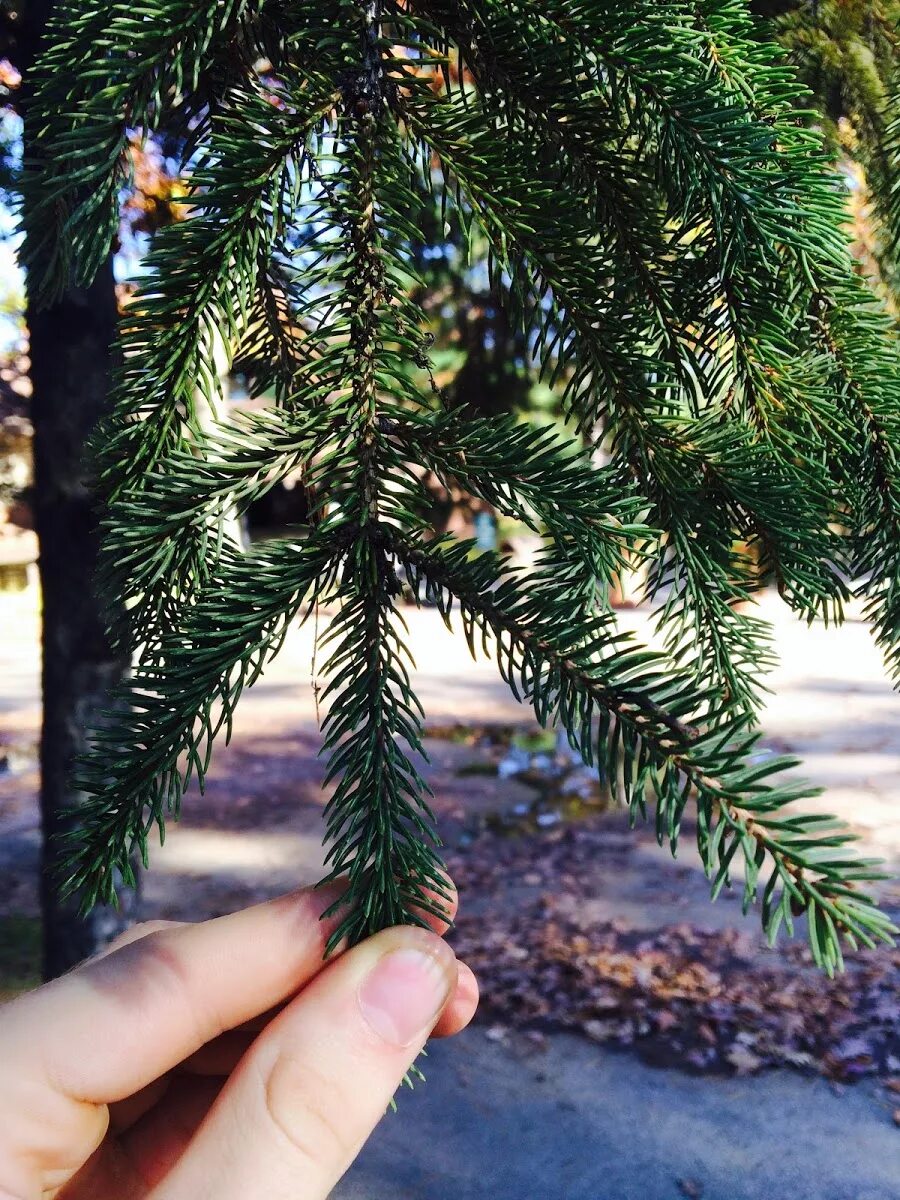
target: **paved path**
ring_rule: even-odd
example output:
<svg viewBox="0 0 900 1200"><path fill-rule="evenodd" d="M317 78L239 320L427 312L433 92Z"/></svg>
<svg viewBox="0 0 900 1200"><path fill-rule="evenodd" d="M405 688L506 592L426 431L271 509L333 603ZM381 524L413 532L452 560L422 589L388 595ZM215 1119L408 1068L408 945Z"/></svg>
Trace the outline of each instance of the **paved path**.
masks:
<svg viewBox="0 0 900 1200"><path fill-rule="evenodd" d="M400 1113L386 1117L363 1156L333 1196L336 1200L678 1200L686 1195L709 1200L896 1200L900 1194L900 1134L873 1093L861 1086L837 1096L825 1082L784 1073L748 1080L698 1078L645 1066L628 1057L564 1035L550 1039L547 1050L524 1058L519 1050L489 1041L477 1028L451 1044L436 1046L429 1056L427 1085L400 1100Z"/></svg>

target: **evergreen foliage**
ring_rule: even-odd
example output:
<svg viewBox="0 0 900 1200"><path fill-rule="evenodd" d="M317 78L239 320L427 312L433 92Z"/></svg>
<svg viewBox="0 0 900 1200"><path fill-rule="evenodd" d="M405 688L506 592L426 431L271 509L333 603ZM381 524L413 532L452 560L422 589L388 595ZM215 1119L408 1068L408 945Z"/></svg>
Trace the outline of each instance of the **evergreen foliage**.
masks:
<svg viewBox="0 0 900 1200"><path fill-rule="evenodd" d="M862 184L871 202L871 249L880 277L895 305L900 304L900 0L753 0L753 9L773 19L775 33L810 88L823 119L823 131L832 147L862 168Z"/></svg>
<svg viewBox="0 0 900 1200"><path fill-rule="evenodd" d="M507 682L547 722L561 722L587 762L600 762L636 819L654 805L659 836L676 848L685 809L696 809L700 852L717 893L739 859L747 908L758 900L769 937L804 913L815 958L830 972L841 963L841 943L870 945L896 932L865 894L877 868L848 854L848 830L787 805L812 794L756 749L755 715L770 650L768 627L744 604L769 577L799 618L840 620L851 587L860 589L892 674L900 677L900 408L897 342L850 263L840 187L818 135L797 115L807 96L778 51L760 41L743 0L144 0L71 0L43 62L35 131L49 165L28 186L27 252L33 295L51 300L69 279L91 279L114 239L129 129L181 130L192 216L161 231L123 327L115 416L97 437L106 533L103 586L127 607L112 632L138 659L83 770L85 836L71 845L67 884L89 904L113 898L116 879L178 809L189 780L203 781L213 743L297 616L326 601L337 611L327 630L325 744L336 789L327 814L332 872L351 880L337 936L355 939L440 906L445 889L425 787L411 756L421 748L423 714L410 684L399 599L405 583L496 659ZM434 381L418 265L427 246L417 221L423 190L435 194L444 221L487 240L492 277L510 297L510 317L544 376L563 389L569 439L448 405ZM462 486L541 533L545 547L529 575L460 541L430 538L415 464ZM229 516L299 465L317 502L307 538L244 553L228 539ZM254 363L273 408L204 434L197 415L197 389L215 406L214 339L224 335L232 355ZM647 557L666 650L651 652L620 632L602 597L627 552Z"/></svg>

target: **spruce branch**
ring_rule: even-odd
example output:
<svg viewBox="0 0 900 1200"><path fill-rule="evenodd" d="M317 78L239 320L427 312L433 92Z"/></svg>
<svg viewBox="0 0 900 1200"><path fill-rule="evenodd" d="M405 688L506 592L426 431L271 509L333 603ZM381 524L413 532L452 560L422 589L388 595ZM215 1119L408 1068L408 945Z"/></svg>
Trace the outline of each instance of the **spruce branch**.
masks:
<svg viewBox="0 0 900 1200"><path fill-rule="evenodd" d="M673 578L692 580L697 598L719 600L719 615L747 597L736 581L740 564L732 560L713 577L707 570L718 562L712 545L731 547L734 525L722 519L726 514L705 498L706 480L701 470L692 489L684 476L697 459L694 427L679 447L677 404L666 398L666 385L649 382L667 370L657 358L641 358L642 332L631 319L611 305L599 319L593 297L603 290L604 265L598 265L592 280L588 232L557 248L556 217L538 198L549 191L547 182L533 180L527 204L520 201L511 213L500 206L505 184L514 177L531 179L527 160L512 159L505 146L499 152L482 136L475 103L468 103L449 126L439 103L430 103L419 113L403 112L413 131L434 149L488 222L497 261L530 288L542 308L548 294L556 303L552 318L562 330L570 326L569 346L579 362L567 387L570 407L589 428L598 418L608 421L613 449L627 461L650 506L649 523L666 531L670 560L677 560L679 571ZM754 646L754 626L737 618L731 625L736 638L728 638L729 626L699 614L694 628L720 644L712 658L698 659L698 672L706 683L717 664L730 663L729 678L718 680L723 696L731 696L739 707L755 705L752 676L741 672L739 652L747 648L745 662L765 661L765 652ZM705 523L698 528L685 504L686 495L703 507ZM712 526L714 543L697 539ZM581 229L584 215L572 215L575 230ZM704 560L698 552L706 543L711 550ZM692 616L699 610L686 604L682 610ZM608 409L600 396L611 397ZM621 364L623 377L615 377Z"/></svg>
<svg viewBox="0 0 900 1200"><path fill-rule="evenodd" d="M332 911L344 913L328 948L349 939L351 945L384 928L400 924L424 925L427 913L444 914L448 897L446 875L435 848L437 840L426 798L430 791L406 750L424 755L421 708L412 691L394 609L396 580L375 535L384 509L397 504L397 495L383 499L385 468L380 402L381 389L392 381L378 374L384 337L390 330L391 279L384 261L387 250L380 227L389 198L378 193L376 161L383 144L389 83L383 66L381 0L365 0L359 15L361 66L345 83L343 102L343 192L339 198L329 186L332 202L341 205L347 254L348 372L350 387L347 434L356 450L357 464L336 496L344 517L356 530L337 597L340 607L324 642L333 648L324 670L329 681L321 698L329 710L323 724L324 750L330 755L326 781L339 780L325 813L330 878L346 877L347 893Z"/></svg>
<svg viewBox="0 0 900 1200"><path fill-rule="evenodd" d="M900 476L893 447L900 424L900 391L895 384L900 368L900 347L884 314L878 311L854 271L846 238L839 237L843 213L841 201L809 152L809 133L799 135L808 152L791 157L796 168L803 168L803 191L816 200L804 217L809 233L803 246L787 244L781 251L794 257L807 286L798 293L824 373L823 383L834 396L825 440L834 444L828 456L842 482L845 497L852 497L857 546L842 563L849 576L860 581L856 591L866 598L866 611L879 645L884 649L890 675L900 680ZM751 29L748 15L733 5L722 7L710 0L696 0L697 25L707 34L710 66L724 86L747 102L755 116L769 112L780 143L790 147L798 138L794 109L798 87L783 66L759 47L748 57L745 48ZM860 476L867 481L859 495Z"/></svg>
<svg viewBox="0 0 900 1200"><path fill-rule="evenodd" d="M627 564L625 552L639 553L656 534L639 521L641 501L636 491L619 468L598 469L590 465L585 455L560 443L559 435L553 430L537 430L508 418L480 418L455 411L404 421L391 431L409 459L430 471L447 486L454 481L469 493L495 507L499 512L559 541L570 538L589 577L608 586Z"/></svg>
<svg viewBox="0 0 900 1200"><path fill-rule="evenodd" d="M195 93L210 55L217 45L231 42L244 19L256 15L265 0L155 0L143 9L119 2L94 8L67 2L50 22L50 45L38 68L38 110L33 119L43 156L41 189L26 213L26 263L40 268L44 299L55 299L70 276L78 283L89 283L101 265L118 230L120 191L127 179L128 130L161 121L183 93ZM94 66L98 58L104 64L100 72Z"/></svg>
<svg viewBox="0 0 900 1200"><path fill-rule="evenodd" d="M840 193L817 134L797 116L804 92L780 59L758 41L737 0L229 0L228 5L147 0L139 11L87 2L63 15L45 66L38 109L43 153L29 180L28 250L34 298L57 296L70 279L87 280L110 247L129 127L171 126L190 185L188 218L159 234L123 325L114 417L97 437L106 544L102 584L128 611L119 635L138 655L134 682L118 694L83 771L87 841L72 842L68 884L90 903L112 896L114 876L178 808L193 775L203 782L212 742L297 615L326 598L336 606L326 637L329 870L349 880L338 937L354 939L442 909L445 885L421 771L423 715L410 683L397 571L496 655L505 680L605 772L635 818L654 803L658 835L675 849L689 803L715 893L741 868L745 907L759 901L769 937L804 912L815 959L834 971L844 943L871 944L895 932L864 892L878 871L846 854L847 831L789 806L814 794L780 775L791 761L761 759L753 720L771 651L767 625L743 609L771 573L783 598L805 618L840 619L849 579L863 594L895 669L900 631L897 355L882 319L866 308L844 243ZM527 361L558 394L567 423L562 437L446 406L429 353L419 264L453 234L490 248L486 271ZM455 484L542 535L534 571L522 576L464 542L428 542L423 471ZM227 537L226 523L281 479L299 471L316 492L307 540L245 552ZM619 633L602 591L633 554L646 557L666 652L650 653ZM241 365L275 408L205 429L199 408L221 409L216 345ZM417 221L424 201L435 209L433 245Z"/></svg>
<svg viewBox="0 0 900 1200"><path fill-rule="evenodd" d="M223 546L217 569L198 602L184 613L182 627L164 636L150 661L138 666L130 679L113 693L107 718L92 734L91 753L80 766L75 780L83 797L78 809L81 832L65 835L69 850L62 885L67 893L80 893L85 911L98 903L115 904L117 880L133 884L132 859L136 853L148 864L148 839L155 826L163 839L167 816L177 820L183 796L193 777L202 791L215 737L222 731L229 741L235 709L242 692L260 676L267 662L277 653L291 623L303 609L308 616L316 602L330 590L347 540L346 532L324 530L301 546L285 542L245 555ZM172 667L191 662L190 678Z"/></svg>
<svg viewBox="0 0 900 1200"><path fill-rule="evenodd" d="M498 233L492 238L498 264L533 290L535 310L552 313L559 358L577 358L568 386L568 404L589 428L596 420L616 451L629 462L635 479L651 504L650 523L667 531L667 550L658 575L659 587L673 588L683 598L660 613L669 626L673 646L715 642L695 659L698 678L705 684L718 677L721 694L740 708L753 709L759 701L755 677L766 663L764 630L734 611L757 585L747 576L748 560L721 551L742 532L765 542L767 558L775 558L783 594L808 617L836 608L844 591L840 575L829 567L833 550L812 577L802 557L796 561L797 538L754 527L752 510L735 524L709 494L710 465L701 461L705 438L712 437L718 445L709 453L719 461L713 472L721 477L724 463L736 458L745 439L740 426L715 432L716 421L690 422L680 414L690 401L678 395L678 372L672 373L656 352L641 362L639 347L655 345L654 336L635 322L637 309L625 314L606 304L607 321L598 319L595 297L615 271L601 259L591 278L592 254L598 253L576 201L571 197L563 228L585 232L559 246L558 225L537 197L553 188L549 177L533 178L535 157L513 156L509 137L497 148L486 133L474 101L455 101L459 112L448 116L446 106L426 95L420 110L404 110L415 132L432 146L472 199L483 205ZM803 459L807 506L795 516L808 521L800 540L811 541L834 518L833 490L824 478L819 487L821 443L811 449L786 429L775 441L757 439L756 464L769 475L779 472L790 477L792 460ZM519 202L511 213L502 210L503 180L530 177L528 207ZM810 406L806 391L792 408L787 395L777 398L778 413ZM722 457L722 435L734 438L736 452ZM719 354L710 358L717 378L724 377ZM556 183L557 192L570 190L567 176ZM784 357L783 341L774 349L780 364ZM707 404L720 390L712 385L707 391Z"/></svg>
<svg viewBox="0 0 900 1200"><path fill-rule="evenodd" d="M260 254L271 254L280 223L293 209L295 190L310 139L334 104L334 88L327 80L303 75L293 80L295 93L309 105L288 119L272 103L283 94L266 86L232 91L233 111L219 114L212 126L208 163L194 172L192 201L197 212L187 221L162 232L147 262L147 275L122 323L122 363L114 386L114 416L95 440L99 448L97 468L106 499L108 536L101 561L101 584L107 594L129 601L144 588L143 569L133 576L132 565L153 556L154 530L136 546L130 519L140 492L160 458L189 451L204 435L195 417L198 390L215 413L220 386L215 366L215 345L220 339L228 350L242 338L256 287ZM155 640L155 628L173 619L175 606L189 598L197 573L183 569L199 559L188 548L154 594L143 596L141 605L126 607L115 633L130 646ZM255 124L256 137L249 153L240 133L249 117ZM195 530L186 520L181 536L193 541Z"/></svg>
<svg viewBox="0 0 900 1200"><path fill-rule="evenodd" d="M327 409L313 407L296 413L282 410L246 414L212 434L198 437L189 450L176 450L159 462L159 471L134 490L122 492L102 524L115 539L115 561L106 565L106 589L130 604L129 623L144 643L146 655L166 627L173 602L172 579L188 582L193 593L201 591L215 572L229 537L229 530L249 506L293 472L302 472L311 491L318 477L340 467L341 448L333 443L334 417ZM240 548L231 542L230 551L235 554ZM187 588L183 588L178 597L183 602Z"/></svg>
<svg viewBox="0 0 900 1200"><path fill-rule="evenodd" d="M541 610L541 593L523 587L490 555L471 563L464 547L446 540L426 549L390 532L384 538L406 571L415 595L424 583L449 626L456 605L474 655L476 627L497 641L495 653L513 693L531 702L541 723L559 722L589 765L602 762L608 780L637 818L651 798L655 804L657 834L676 851L685 806L692 795L697 806L697 843L716 895L729 880L732 861L739 850L743 859L745 912L757 901L763 866L769 866L762 899L763 924L773 943L783 922L791 930L794 912L805 912L811 948L817 963L831 973L842 965L840 942L872 946L898 932L857 885L881 877L873 861L846 859L845 848L855 837L828 816L781 814L785 804L819 795L818 789L774 779L797 762L787 759L752 761L759 735L745 734L736 744L731 741L741 727L700 729L689 722L696 700L688 678L671 672L666 658L629 646L627 637L609 638L603 617L593 629L556 627ZM611 640L616 653L608 657Z"/></svg>
<svg viewBox="0 0 900 1200"><path fill-rule="evenodd" d="M330 710L323 725L324 751L331 753L326 783L337 778L339 783L326 809L329 879L347 878L347 895L333 910L344 914L330 942L334 947L347 937L352 945L379 930L400 924L424 925L427 913L446 916L447 878L439 857L433 815L426 801L431 791L410 757L411 751L427 759L422 743L424 714L412 690L407 668L408 658L401 640L402 624L394 607L394 594L399 590L371 521L355 542L337 598L341 606L323 643L332 649L324 671L330 680L321 697Z"/></svg>

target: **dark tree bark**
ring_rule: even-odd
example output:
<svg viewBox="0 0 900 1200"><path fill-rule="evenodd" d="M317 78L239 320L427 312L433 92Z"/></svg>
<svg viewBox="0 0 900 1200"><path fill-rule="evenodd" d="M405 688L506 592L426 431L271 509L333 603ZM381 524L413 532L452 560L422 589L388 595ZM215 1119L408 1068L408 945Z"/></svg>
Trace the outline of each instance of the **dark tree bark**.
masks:
<svg viewBox="0 0 900 1200"><path fill-rule="evenodd" d="M127 665L109 647L93 585L98 537L96 513L85 481L84 454L86 440L106 408L109 381L110 345L115 326L116 307L111 268L106 270L88 290L71 290L62 302L42 312L29 312L32 363L35 482L35 519L40 545L40 573L43 601L42 668L43 718L40 750L43 841L41 892L44 936L44 974L52 979L101 947L128 919L128 904L118 912L98 908L85 920L78 915L77 901L58 898L59 851L55 835L77 824L78 797L69 783L73 760L84 749L86 733L100 712L109 689L121 676Z"/></svg>
<svg viewBox="0 0 900 1200"><path fill-rule="evenodd" d="M111 687L128 667L110 648L93 585L98 547L98 521L86 479L85 452L87 439L107 407L112 344L116 321L116 303L112 270L110 264L89 289L70 289L61 302L40 312L28 307L32 371L35 478L34 495L35 520L40 546L40 572L43 600L42 668L43 720L40 749L43 840L41 895L44 935L44 977L55 977L98 949L127 923L129 902L119 911L100 909L82 920L76 900L61 900L58 894L59 847L55 835L78 824L78 796L70 784L71 769ZM25 78L26 154L36 150L28 145L27 72L37 52L53 0L28 0L19 37L19 65Z"/></svg>

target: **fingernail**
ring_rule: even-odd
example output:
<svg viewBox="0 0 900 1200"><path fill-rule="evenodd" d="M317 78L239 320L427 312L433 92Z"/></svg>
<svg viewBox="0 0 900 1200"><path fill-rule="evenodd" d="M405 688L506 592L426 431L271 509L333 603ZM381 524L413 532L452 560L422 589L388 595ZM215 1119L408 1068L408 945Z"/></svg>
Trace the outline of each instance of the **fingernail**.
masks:
<svg viewBox="0 0 900 1200"><path fill-rule="evenodd" d="M447 961L424 950L406 947L388 953L379 960L361 985L358 998L362 1014L369 1025L379 1037L392 1046L406 1048L430 1033L449 998L453 983Z"/></svg>

